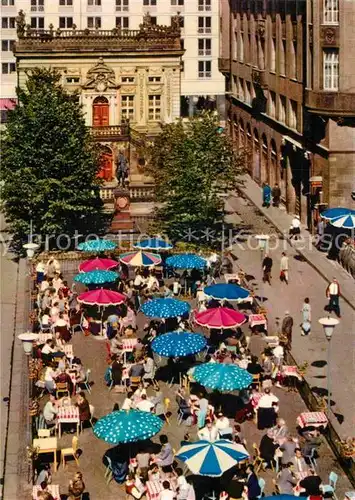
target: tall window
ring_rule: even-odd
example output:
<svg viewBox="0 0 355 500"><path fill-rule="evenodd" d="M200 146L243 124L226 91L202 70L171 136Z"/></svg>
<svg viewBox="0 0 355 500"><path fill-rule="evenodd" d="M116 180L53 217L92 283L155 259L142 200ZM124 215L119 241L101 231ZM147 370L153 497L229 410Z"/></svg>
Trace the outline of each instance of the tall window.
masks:
<svg viewBox="0 0 355 500"><path fill-rule="evenodd" d="M270 71L275 72L276 72L276 38L272 37L270 39Z"/></svg>
<svg viewBox="0 0 355 500"><path fill-rule="evenodd" d="M201 34L211 34L211 17L198 17L198 33Z"/></svg>
<svg viewBox="0 0 355 500"><path fill-rule="evenodd" d="M286 123L286 97L284 96L280 96L279 101L279 106L278 121L283 122L281 123Z"/></svg>
<svg viewBox="0 0 355 500"><path fill-rule="evenodd" d="M201 11L211 11L211 0L198 0L198 10Z"/></svg>
<svg viewBox="0 0 355 500"><path fill-rule="evenodd" d="M119 11L128 11L129 9L129 0L116 0L116 10Z"/></svg>
<svg viewBox="0 0 355 500"><path fill-rule="evenodd" d="M10 51L12 52L14 48L15 40L2 40L1 43L1 50L4 51Z"/></svg>
<svg viewBox="0 0 355 500"><path fill-rule="evenodd" d="M73 4L73 0L59 0L59 5L62 6L72 6Z"/></svg>
<svg viewBox="0 0 355 500"><path fill-rule="evenodd" d="M339 0L322 0L324 1L323 5L324 15L324 23L327 24L338 24L339 22Z"/></svg>
<svg viewBox="0 0 355 500"><path fill-rule="evenodd" d="M207 38L203 38L205 39L198 39L198 55L201 56L211 56L211 48L212 40Z"/></svg>
<svg viewBox="0 0 355 500"><path fill-rule="evenodd" d="M101 28L101 17L88 17L87 20L87 27L90 28Z"/></svg>
<svg viewBox="0 0 355 500"><path fill-rule="evenodd" d="M128 120L133 121L134 119L134 96L132 95L122 95L121 98L121 121Z"/></svg>
<svg viewBox="0 0 355 500"><path fill-rule="evenodd" d="M296 40L292 40L290 44L290 52L289 57L290 55L289 66L289 77L293 79L297 79L297 44Z"/></svg>
<svg viewBox="0 0 355 500"><path fill-rule="evenodd" d="M14 6L15 4L15 0L2 0L1 3L2 6Z"/></svg>
<svg viewBox="0 0 355 500"><path fill-rule="evenodd" d="M247 81L246 83L245 90L245 102L250 105L251 105L252 101L252 92L251 83Z"/></svg>
<svg viewBox="0 0 355 500"><path fill-rule="evenodd" d="M2 63L1 68L2 66L2 74L8 74L15 73L16 71L16 64L11 62L9 63Z"/></svg>
<svg viewBox="0 0 355 500"><path fill-rule="evenodd" d="M1 27L4 29L8 29L8 28L12 29L15 28L15 17L2 17L1 20Z"/></svg>
<svg viewBox="0 0 355 500"><path fill-rule="evenodd" d="M198 77L201 78L211 78L211 61L198 61Z"/></svg>
<svg viewBox="0 0 355 500"><path fill-rule="evenodd" d="M31 17L30 20L30 24L31 28L36 29L44 29L44 17Z"/></svg>
<svg viewBox="0 0 355 500"><path fill-rule="evenodd" d="M286 40L282 39L280 41L279 61L279 71L280 75L286 75Z"/></svg>
<svg viewBox="0 0 355 500"><path fill-rule="evenodd" d="M143 0L143 5L146 6L156 6L157 4L157 0Z"/></svg>
<svg viewBox="0 0 355 500"><path fill-rule="evenodd" d="M327 49L323 51L323 85L325 90L337 91L339 87L339 53L337 49Z"/></svg>
<svg viewBox="0 0 355 500"><path fill-rule="evenodd" d="M149 95L148 106L148 120L151 121L159 121L161 118L161 96L159 95Z"/></svg>
<svg viewBox="0 0 355 500"><path fill-rule="evenodd" d="M184 0L171 0L171 5L174 6L184 6Z"/></svg>
<svg viewBox="0 0 355 500"><path fill-rule="evenodd" d="M269 92L268 107L268 113L270 117L275 118L276 116L276 96L275 92L271 91Z"/></svg>
<svg viewBox="0 0 355 500"><path fill-rule="evenodd" d="M71 17L59 17L59 28L63 29L68 28L66 29L71 29L73 25L73 18Z"/></svg>
<svg viewBox="0 0 355 500"><path fill-rule="evenodd" d="M31 0L31 11L44 11L44 0Z"/></svg>
<svg viewBox="0 0 355 500"><path fill-rule="evenodd" d="M289 103L290 103L289 110L289 124L288 122L289 127L293 129L297 129L297 102L293 100L290 100Z"/></svg>
<svg viewBox="0 0 355 500"><path fill-rule="evenodd" d="M101 0L87 0L88 7L89 6L101 6Z"/></svg>
<svg viewBox="0 0 355 500"><path fill-rule="evenodd" d="M116 27L119 27L123 29L128 29L129 27L129 17L122 16L120 17L116 17Z"/></svg>
<svg viewBox="0 0 355 500"><path fill-rule="evenodd" d="M244 93L244 83L243 79L239 78L238 79L238 84L237 95L239 100L244 101L245 98Z"/></svg>
<svg viewBox="0 0 355 500"><path fill-rule="evenodd" d="M245 61L244 60L244 34L243 32L239 32L238 37L238 60L241 62Z"/></svg>

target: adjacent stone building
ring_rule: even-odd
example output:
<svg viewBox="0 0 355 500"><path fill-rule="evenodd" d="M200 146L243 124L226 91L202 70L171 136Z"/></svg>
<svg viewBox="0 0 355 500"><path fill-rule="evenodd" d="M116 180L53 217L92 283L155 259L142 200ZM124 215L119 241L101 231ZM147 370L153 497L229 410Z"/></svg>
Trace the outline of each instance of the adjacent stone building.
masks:
<svg viewBox="0 0 355 500"><path fill-rule="evenodd" d="M355 21L355 1L348 0L221 0L221 48L220 70L226 75L229 128L238 147L246 147L249 153L248 167L253 178L259 182L279 183L288 211L300 214L303 221L311 225L318 215L319 202L331 206L354 206L351 193L355 188L355 69L354 59L355 33L353 28Z"/></svg>

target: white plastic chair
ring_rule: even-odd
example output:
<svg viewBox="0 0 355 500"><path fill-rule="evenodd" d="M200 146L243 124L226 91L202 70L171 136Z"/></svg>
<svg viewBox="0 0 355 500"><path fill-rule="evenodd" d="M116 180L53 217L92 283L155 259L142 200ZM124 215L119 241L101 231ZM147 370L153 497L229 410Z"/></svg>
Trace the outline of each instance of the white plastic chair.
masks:
<svg viewBox="0 0 355 500"><path fill-rule="evenodd" d="M259 485L261 492L260 490L260 495L256 498L261 498L263 495L266 483L264 479L263 478L259 478L258 481Z"/></svg>
<svg viewBox="0 0 355 500"><path fill-rule="evenodd" d="M336 485L338 480L338 476L335 472L331 471L329 475L329 484L327 485L322 485L321 487L323 494L326 493L331 493L336 500L337 500L337 497L335 493Z"/></svg>
<svg viewBox="0 0 355 500"><path fill-rule="evenodd" d="M91 375L91 370L87 368L85 376L85 380L81 382L82 386L83 384L84 386L89 393L91 393L91 389L89 381L90 373Z"/></svg>

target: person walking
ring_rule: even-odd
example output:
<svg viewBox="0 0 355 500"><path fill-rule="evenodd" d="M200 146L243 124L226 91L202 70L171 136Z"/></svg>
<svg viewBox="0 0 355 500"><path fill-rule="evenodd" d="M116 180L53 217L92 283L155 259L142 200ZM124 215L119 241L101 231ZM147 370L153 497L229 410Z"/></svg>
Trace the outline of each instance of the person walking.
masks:
<svg viewBox="0 0 355 500"><path fill-rule="evenodd" d="M263 273L263 282L268 282L270 286L271 284L271 273L273 262L272 258L267 254L266 253L262 263Z"/></svg>
<svg viewBox="0 0 355 500"><path fill-rule="evenodd" d="M290 240L294 237L295 240L298 240L299 236L301 232L300 227L301 226L300 217L297 215L296 214L292 220L290 230Z"/></svg>
<svg viewBox="0 0 355 500"><path fill-rule="evenodd" d="M326 290L326 297L329 299L329 303L327 307L326 305L327 310L330 312L334 311L338 318L341 318L340 308L339 304L340 288L339 284L336 278L333 278L332 282L329 284Z"/></svg>
<svg viewBox="0 0 355 500"><path fill-rule="evenodd" d="M270 207L271 199L271 187L266 183L263 184L262 193L263 207L267 207L268 208Z"/></svg>
<svg viewBox="0 0 355 500"><path fill-rule="evenodd" d="M275 185L272 190L272 203L274 207L279 207L281 196L281 190L277 182Z"/></svg>
<svg viewBox="0 0 355 500"><path fill-rule="evenodd" d="M282 336L284 336L287 340L287 341L284 347L290 351L292 347L292 330L294 321L289 312L290 311L285 311L285 316L282 323L281 332Z"/></svg>
<svg viewBox="0 0 355 500"><path fill-rule="evenodd" d="M280 262L280 280L285 282L287 285L289 281L289 260L287 254L286 256L286 252L282 252L282 256Z"/></svg>
<svg viewBox="0 0 355 500"><path fill-rule="evenodd" d="M310 334L311 328L311 308L310 301L308 297L305 297L303 305L301 310L302 316L302 320L301 327L302 331L301 336L306 336Z"/></svg>

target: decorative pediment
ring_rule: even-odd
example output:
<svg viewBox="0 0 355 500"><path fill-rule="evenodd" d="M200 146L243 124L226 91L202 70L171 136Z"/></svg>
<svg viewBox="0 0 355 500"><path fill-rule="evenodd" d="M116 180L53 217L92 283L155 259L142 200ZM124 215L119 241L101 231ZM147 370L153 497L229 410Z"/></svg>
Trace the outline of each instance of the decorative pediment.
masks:
<svg viewBox="0 0 355 500"><path fill-rule="evenodd" d="M112 89L116 89L120 86L116 84L116 78L113 69L105 64L102 57L100 57L98 62L89 70L86 76L86 82L84 83L83 88L88 89L94 89L99 92L104 92L108 88Z"/></svg>

